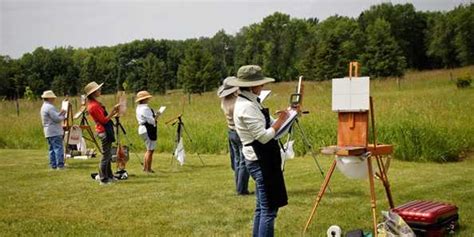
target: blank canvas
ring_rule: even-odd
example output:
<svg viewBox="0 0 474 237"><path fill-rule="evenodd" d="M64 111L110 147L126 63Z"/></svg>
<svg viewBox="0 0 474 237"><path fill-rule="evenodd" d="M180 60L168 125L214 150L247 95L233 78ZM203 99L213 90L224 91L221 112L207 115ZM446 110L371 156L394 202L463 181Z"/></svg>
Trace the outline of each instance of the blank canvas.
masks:
<svg viewBox="0 0 474 237"><path fill-rule="evenodd" d="M370 80L370 77L355 77L349 78L348 77L344 78L332 79L332 110L339 112L356 112L365 111L369 110Z"/></svg>

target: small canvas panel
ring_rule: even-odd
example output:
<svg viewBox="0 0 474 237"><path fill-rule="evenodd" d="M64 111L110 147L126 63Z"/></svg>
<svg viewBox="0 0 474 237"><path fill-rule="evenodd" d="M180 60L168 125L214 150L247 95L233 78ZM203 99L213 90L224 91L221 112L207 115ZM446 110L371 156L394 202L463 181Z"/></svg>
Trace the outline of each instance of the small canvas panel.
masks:
<svg viewBox="0 0 474 237"><path fill-rule="evenodd" d="M346 77L347 78L338 78L332 80L332 110L338 112L356 112L365 111L369 110L370 82L370 77L354 77L350 78Z"/></svg>

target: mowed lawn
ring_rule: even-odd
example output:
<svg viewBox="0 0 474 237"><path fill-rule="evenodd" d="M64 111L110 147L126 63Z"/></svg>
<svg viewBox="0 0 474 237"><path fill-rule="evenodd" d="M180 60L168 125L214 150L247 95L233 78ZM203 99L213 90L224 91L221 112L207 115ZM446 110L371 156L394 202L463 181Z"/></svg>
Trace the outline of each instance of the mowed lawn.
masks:
<svg viewBox="0 0 474 237"><path fill-rule="evenodd" d="M132 155L128 167L130 179L102 187L90 178L90 173L97 170L98 159L82 160L68 160L68 170L48 170L46 150L0 150L0 236L26 235L31 236L142 236L146 235L167 236L250 236L255 196L239 197L234 194L233 176L227 155L201 155L206 165L202 166L195 155L188 155L185 166L171 165L170 154L158 154L154 163L157 174L147 175L140 171L140 165L136 156ZM454 203L459 207L461 228L457 236L473 236L474 230L474 161L472 157L461 162L440 164L393 161L389 171L389 176L396 205L417 199L442 201ZM370 200L367 180L349 180L336 170L331 183L332 192L325 195L307 236L325 236L326 229L333 224L340 225L345 231L360 228L369 231L371 227ZM287 163L285 173L290 204L280 210L276 223L276 236L300 236L316 195L323 180L310 156L294 158ZM377 181L378 213L388 207L381 183ZM322 156L318 158L325 171L333 158ZM254 191L254 185L251 181L250 188Z"/></svg>

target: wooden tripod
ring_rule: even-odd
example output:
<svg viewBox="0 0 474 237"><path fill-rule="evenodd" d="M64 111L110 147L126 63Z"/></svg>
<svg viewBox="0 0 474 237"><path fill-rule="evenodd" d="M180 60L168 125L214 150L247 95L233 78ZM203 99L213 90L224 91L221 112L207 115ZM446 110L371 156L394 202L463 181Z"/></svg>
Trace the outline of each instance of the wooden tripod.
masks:
<svg viewBox="0 0 474 237"><path fill-rule="evenodd" d="M368 144L368 111L360 112L339 112L338 133L338 141L337 145L322 149L328 154L342 156L359 156L363 154L369 154L367 161L369 183L370 191L374 236L377 236L376 198L374 184L374 176L381 180L385 188L386 195L391 209L394 207L393 199L391 194L390 185L388 180L387 171L390 160L389 156L385 162L381 156L391 154L393 150L392 145L377 145L376 136L373 102L372 97L369 97L370 103L370 115L373 140L373 144ZM303 235L307 230L312 221L321 200L329 184L332 175L338 162L334 160L328 171L317 195L310 215L303 230ZM358 64L351 61L349 73L350 78L352 78L353 67L356 75L358 74ZM379 171L374 174L372 161L375 160Z"/></svg>
<svg viewBox="0 0 474 237"><path fill-rule="evenodd" d="M86 109L85 105L82 105L78 112L73 116L72 106L69 102L68 107L67 116L63 124L63 130L68 133L65 144L65 148L64 150L66 155L69 151L69 146L70 136L71 130L74 125L74 119L79 119L77 118L81 117L80 125L79 126L82 131L86 130L89 137L83 136L83 138L93 143L96 147L99 152L102 153L101 147L100 146L95 137L91 127L87 119L86 110Z"/></svg>

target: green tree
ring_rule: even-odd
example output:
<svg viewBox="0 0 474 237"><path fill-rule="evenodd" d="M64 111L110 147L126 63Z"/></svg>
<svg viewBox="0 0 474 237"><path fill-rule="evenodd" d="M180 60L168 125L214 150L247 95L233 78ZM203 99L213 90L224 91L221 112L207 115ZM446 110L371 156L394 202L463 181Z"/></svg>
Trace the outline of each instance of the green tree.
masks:
<svg viewBox="0 0 474 237"><path fill-rule="evenodd" d="M86 57L82 63L82 68L81 66L80 74L81 84L82 84L81 88L84 88L85 85L90 82L95 81L99 83L102 81L99 75L97 67L96 58L94 55L90 55Z"/></svg>
<svg viewBox="0 0 474 237"><path fill-rule="evenodd" d="M456 47L454 43L455 34L455 27L454 23L449 14L436 13L429 16L428 20L427 39L427 55L431 57L436 61L439 61L441 66L451 68L459 65L456 52Z"/></svg>
<svg viewBox="0 0 474 237"><path fill-rule="evenodd" d="M219 70L215 68L215 64L210 53L207 51L196 41L191 43L190 47L186 51L184 59L178 70L178 79L184 90L188 93L201 93L213 89L219 85L220 75Z"/></svg>
<svg viewBox="0 0 474 237"><path fill-rule="evenodd" d="M158 59L154 54L150 53L142 62L142 66L139 77L143 82L144 87L139 90L145 89L149 91L158 93L163 94L166 92L165 75L165 66L164 62Z"/></svg>
<svg viewBox="0 0 474 237"><path fill-rule="evenodd" d="M346 17L333 16L335 17L330 17L317 26L316 38L317 37L316 45L312 45L317 48L312 50L312 54L306 55L309 56L315 55L314 63L315 61L314 70L315 74L313 79L320 80L326 80L347 75L347 66L349 62L358 59L364 38L363 33L359 30L357 22L353 19Z"/></svg>
<svg viewBox="0 0 474 237"><path fill-rule="evenodd" d="M453 11L454 15L455 27L456 35L454 39L454 43L456 47L457 58L461 63L463 65L467 65L474 64L474 3L469 4L471 5L465 6L461 5Z"/></svg>
<svg viewBox="0 0 474 237"><path fill-rule="evenodd" d="M367 27L372 24L380 18L388 22L391 26L391 34L394 38L402 51L403 55L406 59L408 67L420 69L428 67L426 64L428 61L426 57L425 34L427 25L425 15L417 11L411 3L393 5L392 3L382 3L382 4L371 6L370 9L361 13L358 20L363 31L367 32Z"/></svg>
<svg viewBox="0 0 474 237"><path fill-rule="evenodd" d="M402 76L406 67L405 59L402 52L394 38L391 36L390 25L388 22L382 19L378 19L371 25L367 26L367 43L364 54L362 56L363 74L367 74L374 77Z"/></svg>

